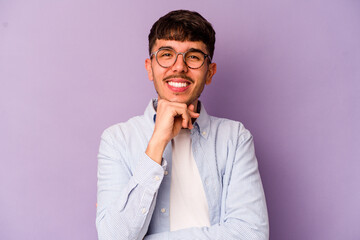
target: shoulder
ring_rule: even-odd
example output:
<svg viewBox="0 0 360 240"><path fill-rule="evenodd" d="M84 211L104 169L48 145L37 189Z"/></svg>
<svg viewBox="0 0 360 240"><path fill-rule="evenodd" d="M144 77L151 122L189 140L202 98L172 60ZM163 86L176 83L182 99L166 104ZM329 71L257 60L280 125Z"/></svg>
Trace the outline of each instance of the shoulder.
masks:
<svg viewBox="0 0 360 240"><path fill-rule="evenodd" d="M232 140L242 142L247 140L252 137L252 136L249 130L245 128L244 124L242 122L225 118L216 117L214 116L210 116L210 120L211 130L216 132L218 136L225 137Z"/></svg>
<svg viewBox="0 0 360 240"><path fill-rule="evenodd" d="M143 115L139 116L136 116L131 118L125 122L122 122L114 124L104 130L102 134L102 138L106 138L111 139L114 141L118 141L126 138L126 136L132 135L129 133L131 133L138 130L138 129L145 128L146 126Z"/></svg>

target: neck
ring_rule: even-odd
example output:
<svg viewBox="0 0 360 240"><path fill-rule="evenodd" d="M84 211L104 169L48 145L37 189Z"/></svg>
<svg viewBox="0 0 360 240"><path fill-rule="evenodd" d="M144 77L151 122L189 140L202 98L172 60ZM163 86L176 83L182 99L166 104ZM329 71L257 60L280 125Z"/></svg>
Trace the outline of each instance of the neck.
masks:
<svg viewBox="0 0 360 240"><path fill-rule="evenodd" d="M194 105L194 111L198 113L200 112L200 109L198 109L198 105L199 107L200 105L198 101L199 100L195 100L192 104Z"/></svg>

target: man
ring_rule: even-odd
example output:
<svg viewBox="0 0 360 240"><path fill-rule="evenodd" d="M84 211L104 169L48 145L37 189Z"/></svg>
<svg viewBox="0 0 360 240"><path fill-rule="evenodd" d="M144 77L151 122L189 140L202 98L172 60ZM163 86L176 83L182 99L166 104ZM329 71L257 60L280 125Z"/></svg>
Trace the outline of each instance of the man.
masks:
<svg viewBox="0 0 360 240"><path fill-rule="evenodd" d="M212 62L215 40L215 32L210 23L198 13L184 10L171 12L159 19L153 26L149 35L149 48L150 58L144 62L149 78L154 84L159 98L151 100L143 116L134 117L127 122L115 125L105 130L100 143L98 174L98 204L96 221L99 239L250 239L268 239L268 219L264 194L258 168L251 134L238 122L209 116L198 99L206 84L210 84L213 76L216 72L216 64Z"/></svg>

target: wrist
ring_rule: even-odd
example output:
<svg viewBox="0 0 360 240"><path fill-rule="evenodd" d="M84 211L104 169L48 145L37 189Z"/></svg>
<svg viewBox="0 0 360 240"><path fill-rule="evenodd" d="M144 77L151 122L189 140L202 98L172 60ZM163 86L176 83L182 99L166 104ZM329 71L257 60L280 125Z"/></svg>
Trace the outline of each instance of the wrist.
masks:
<svg viewBox="0 0 360 240"><path fill-rule="evenodd" d="M154 138L154 135L150 140L148 144L147 148L145 152L150 158L156 162L161 165L162 160L162 156L166 146L168 142L165 141L157 138Z"/></svg>

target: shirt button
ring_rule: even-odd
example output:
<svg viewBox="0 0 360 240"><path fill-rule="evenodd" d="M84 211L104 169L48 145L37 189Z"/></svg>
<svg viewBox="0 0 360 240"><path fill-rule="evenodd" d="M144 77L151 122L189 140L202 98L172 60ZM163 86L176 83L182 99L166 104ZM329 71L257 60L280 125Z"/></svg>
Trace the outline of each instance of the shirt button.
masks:
<svg viewBox="0 0 360 240"><path fill-rule="evenodd" d="M161 180L159 179L161 178L157 175L153 178L157 181Z"/></svg>
<svg viewBox="0 0 360 240"><path fill-rule="evenodd" d="M163 207L161 210L162 213L165 213L166 211L165 207L164 209Z"/></svg>
<svg viewBox="0 0 360 240"><path fill-rule="evenodd" d="M203 130L202 135L206 135L206 132L204 131Z"/></svg>
<svg viewBox="0 0 360 240"><path fill-rule="evenodd" d="M146 212L146 208L142 208L141 211L143 214L146 214L147 210Z"/></svg>
<svg viewBox="0 0 360 240"><path fill-rule="evenodd" d="M165 176L168 175L168 171L165 171L164 174Z"/></svg>

